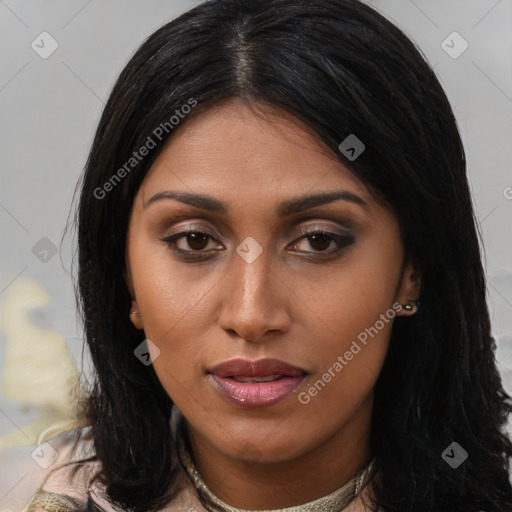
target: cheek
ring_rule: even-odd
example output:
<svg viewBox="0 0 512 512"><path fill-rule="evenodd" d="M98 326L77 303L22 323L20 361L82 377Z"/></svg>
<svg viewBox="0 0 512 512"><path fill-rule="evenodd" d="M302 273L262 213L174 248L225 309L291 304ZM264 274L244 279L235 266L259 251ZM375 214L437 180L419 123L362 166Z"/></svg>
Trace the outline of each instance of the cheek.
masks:
<svg viewBox="0 0 512 512"><path fill-rule="evenodd" d="M172 338L176 329L183 330L183 326L192 325L201 313L203 304L207 297L207 292L214 284L213 279L204 279L205 273L198 267L192 268L175 260L166 245L159 241L144 240L143 237L134 241L130 249L131 270L137 297L137 301L144 325L144 330L148 338L152 338L163 343L168 338Z"/></svg>
<svg viewBox="0 0 512 512"><path fill-rule="evenodd" d="M326 272L317 272L314 278L308 279L302 276L286 284L299 298L308 319L304 324L306 329L314 327L330 348L340 354L349 348L350 342L366 329L372 326L388 311L388 317L394 318L392 306L400 270L393 251L386 252L367 249L341 261ZM382 338L389 337L391 321L382 326L380 321L377 329L382 330Z"/></svg>
<svg viewBox="0 0 512 512"><path fill-rule="evenodd" d="M315 355L318 361L318 371L307 377L304 387L298 397L300 418L304 424L323 425L325 429L335 431L339 425L348 422L365 401L369 400L387 354L392 323L392 319L386 318L387 322L377 319L379 323L376 327L376 320L367 314L358 316L356 327L354 317L346 316L339 320L339 335L335 341L321 345Z"/></svg>
<svg viewBox="0 0 512 512"><path fill-rule="evenodd" d="M153 366L162 385L171 398L188 395L186 389L192 389L194 379L202 369L200 365L200 356L204 351L204 325L213 320L208 317L207 305L210 299L210 293L216 281L198 267L189 267L174 260L165 245L160 246L140 240L134 242L130 248L131 272L136 292L138 305L146 338L152 341L159 348L159 353L153 362Z"/></svg>
<svg viewBox="0 0 512 512"><path fill-rule="evenodd" d="M359 252L356 259L347 258L338 273L332 272L330 279L323 282L317 289L322 291L321 297L311 293L302 295L303 302L310 307L310 319L319 329L318 343L315 347L314 356L319 363L319 370L309 377L301 402L311 417L317 417L328 423L333 421L332 416L346 415L357 408L374 387L387 353L395 312L392 306L399 273L400 251L396 247L389 245Z"/></svg>

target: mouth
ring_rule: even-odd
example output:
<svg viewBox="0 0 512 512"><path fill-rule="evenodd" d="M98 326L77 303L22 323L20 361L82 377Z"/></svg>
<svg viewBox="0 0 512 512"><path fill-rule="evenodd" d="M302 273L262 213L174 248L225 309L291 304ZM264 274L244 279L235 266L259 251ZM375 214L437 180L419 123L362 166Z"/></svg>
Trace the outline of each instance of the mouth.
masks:
<svg viewBox="0 0 512 512"><path fill-rule="evenodd" d="M232 404L245 408L267 407L282 401L296 391L308 374L306 370L277 359L261 359L254 362L239 358L224 362L212 368L207 373L216 390Z"/></svg>
<svg viewBox="0 0 512 512"><path fill-rule="evenodd" d="M227 377L230 378L238 382L247 383L268 382L272 382L280 379L284 377L283 375L272 375L271 376L253 377L235 376L231 376Z"/></svg>
<svg viewBox="0 0 512 512"><path fill-rule="evenodd" d="M284 376L293 377L309 373L305 369L295 366L278 359L266 358L253 361L241 358L236 358L221 363L208 370L208 373L222 377L263 379L270 380Z"/></svg>

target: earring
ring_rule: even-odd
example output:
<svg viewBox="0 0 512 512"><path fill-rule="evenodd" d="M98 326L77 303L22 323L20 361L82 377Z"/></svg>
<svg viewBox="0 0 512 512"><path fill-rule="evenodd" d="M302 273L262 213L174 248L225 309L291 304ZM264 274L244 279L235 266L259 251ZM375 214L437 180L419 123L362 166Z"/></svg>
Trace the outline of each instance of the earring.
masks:
<svg viewBox="0 0 512 512"><path fill-rule="evenodd" d="M408 304L402 305L402 308L405 310L414 314L418 311L420 301L418 300L415 301L410 301L414 303L412 304Z"/></svg>

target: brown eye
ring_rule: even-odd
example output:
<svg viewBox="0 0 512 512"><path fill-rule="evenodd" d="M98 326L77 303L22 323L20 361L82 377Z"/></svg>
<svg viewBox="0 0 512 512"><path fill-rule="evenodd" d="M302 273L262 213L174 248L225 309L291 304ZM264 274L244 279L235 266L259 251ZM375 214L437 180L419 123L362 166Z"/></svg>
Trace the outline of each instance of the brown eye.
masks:
<svg viewBox="0 0 512 512"><path fill-rule="evenodd" d="M207 233L199 231L188 231L175 234L171 236L162 239L162 241L166 242L171 249L177 252L185 253L206 252L209 240L214 238Z"/></svg>
<svg viewBox="0 0 512 512"><path fill-rule="evenodd" d="M317 234L312 234L306 238L309 239L311 247L312 247L317 251L325 251L330 245L332 241L332 237L329 236L323 233L319 233Z"/></svg>
<svg viewBox="0 0 512 512"><path fill-rule="evenodd" d="M195 250L201 250L205 249L208 244L208 240L209 236L203 233L189 233L185 238L190 247Z"/></svg>
<svg viewBox="0 0 512 512"><path fill-rule="evenodd" d="M345 248L355 243L355 236L351 235L341 235L320 230L315 230L306 233L298 240L292 246L294 249L304 241L314 250L299 250L299 252L312 253L312 254L319 253L319 255L330 255L337 254ZM331 245L335 246L332 250L328 251L327 250Z"/></svg>

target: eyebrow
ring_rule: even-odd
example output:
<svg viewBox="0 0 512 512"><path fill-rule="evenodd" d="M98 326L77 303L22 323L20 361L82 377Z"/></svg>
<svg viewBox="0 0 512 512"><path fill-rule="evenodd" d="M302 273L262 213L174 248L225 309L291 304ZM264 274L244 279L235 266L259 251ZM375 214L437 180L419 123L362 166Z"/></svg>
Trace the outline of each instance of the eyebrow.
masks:
<svg viewBox="0 0 512 512"><path fill-rule="evenodd" d="M279 217L283 217L294 214L322 205L331 203L338 200L341 200L353 203L365 208L369 207L368 203L354 193L343 190L318 193L313 195L297 197L285 201L278 205L276 212ZM154 194L143 207L145 211L151 204L164 199L173 199L200 209L206 210L211 212L225 215L229 213L229 208L228 204L208 195L187 193L168 190Z"/></svg>

